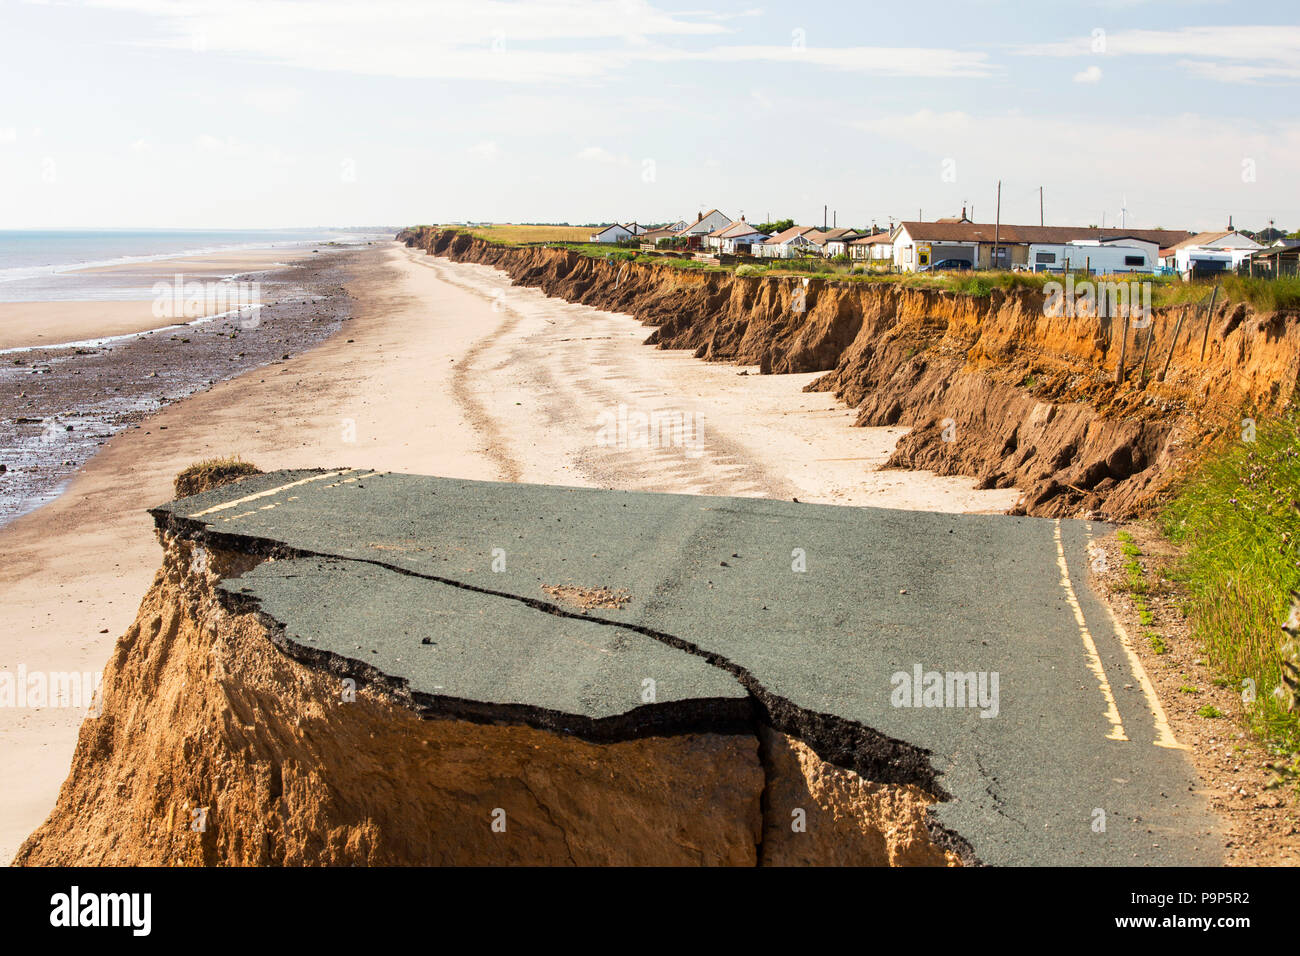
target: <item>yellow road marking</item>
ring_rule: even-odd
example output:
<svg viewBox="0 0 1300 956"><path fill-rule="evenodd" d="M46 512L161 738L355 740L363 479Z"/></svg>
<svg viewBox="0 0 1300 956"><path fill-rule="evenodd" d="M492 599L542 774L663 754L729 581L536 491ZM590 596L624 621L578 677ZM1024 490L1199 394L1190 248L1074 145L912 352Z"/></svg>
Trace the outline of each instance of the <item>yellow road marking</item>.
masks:
<svg viewBox="0 0 1300 956"><path fill-rule="evenodd" d="M1156 732L1155 746L1173 749L1190 749L1177 741L1158 697L1141 662L1133 648L1126 630L1116 616L1108 601L1103 601L1110 617L1117 636L1129 661L1130 667L1147 699ZM1090 532L1087 536L1090 546L1093 540Z"/></svg>
<svg viewBox="0 0 1300 956"><path fill-rule="evenodd" d="M1060 519L1056 519L1054 535L1056 544L1058 564L1061 574L1060 582L1068 602L1072 608L1085 650L1089 668L1097 679L1099 688L1106 703L1105 715L1111 726L1111 732L1106 735L1107 739L1125 741L1129 739L1125 733L1112 690L1106 675L1094 640L1088 627L1075 591L1071 583L1062 540Z"/></svg>
<svg viewBox="0 0 1300 956"><path fill-rule="evenodd" d="M326 473L298 480L275 488L218 505L190 515L191 518L198 518L256 500L274 495L291 488L349 473L352 469Z"/></svg>

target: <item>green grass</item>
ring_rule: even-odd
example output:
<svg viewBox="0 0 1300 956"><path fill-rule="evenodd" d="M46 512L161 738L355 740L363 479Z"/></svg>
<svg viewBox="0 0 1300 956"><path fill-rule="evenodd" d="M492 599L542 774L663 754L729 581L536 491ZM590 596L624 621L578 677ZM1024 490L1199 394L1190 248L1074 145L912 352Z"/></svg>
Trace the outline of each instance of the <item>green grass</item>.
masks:
<svg viewBox="0 0 1300 956"><path fill-rule="evenodd" d="M1162 512L1164 531L1186 551L1177 573L1186 581L1190 598L1188 608L1194 638L1200 642L1212 667L1236 686L1250 678L1257 688L1255 704L1247 708L1252 727L1267 741L1291 753L1300 748L1300 714L1289 714L1272 693L1281 681L1281 623L1287 616L1290 589L1300 585L1300 420L1295 412L1284 418L1257 424L1254 443L1241 440L1239 435L1217 447Z"/></svg>
<svg viewBox="0 0 1300 956"><path fill-rule="evenodd" d="M1217 719L1225 716L1218 708L1211 704L1206 704L1196 711L1197 715L1203 718L1212 719Z"/></svg>
<svg viewBox="0 0 1300 956"><path fill-rule="evenodd" d="M501 225L478 227L451 227L501 245L541 244L568 249L590 257L663 264L684 269L728 272L743 268L749 276L798 276L855 283L895 284L904 288L952 292L987 298L995 290L1011 293L1019 291L1041 291L1045 283L1065 281L1060 274L999 271L975 271L944 273L876 273L867 262L825 260L818 256L794 259L761 261L728 266L707 265L689 257L647 256L637 250L583 241L596 229L592 227ZM1087 276L1079 273L1075 281L1151 282L1153 307L1205 303L1217 283L1220 287L1218 304L1245 302L1262 312L1300 308L1300 276L1275 279L1242 277L1232 274L1187 283L1172 275L1158 276L1130 274Z"/></svg>
<svg viewBox="0 0 1300 956"><path fill-rule="evenodd" d="M1230 273L1218 279L1202 279L1186 283L1174 277L1159 277L1153 291L1153 306L1199 303L1209 298L1216 283L1221 287L1216 303L1235 302L1246 302L1260 312L1300 309L1300 277L1286 276L1276 279L1242 277Z"/></svg>

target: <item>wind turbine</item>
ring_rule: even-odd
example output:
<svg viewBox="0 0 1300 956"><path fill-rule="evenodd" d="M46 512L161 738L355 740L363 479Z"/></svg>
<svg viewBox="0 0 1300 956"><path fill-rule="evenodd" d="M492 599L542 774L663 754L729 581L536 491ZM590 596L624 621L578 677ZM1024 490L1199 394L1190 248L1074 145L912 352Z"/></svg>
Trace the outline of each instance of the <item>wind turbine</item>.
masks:
<svg viewBox="0 0 1300 956"><path fill-rule="evenodd" d="M1125 195L1122 199L1121 209L1119 210L1121 218L1121 229L1126 228L1126 218L1127 212L1126 197Z"/></svg>

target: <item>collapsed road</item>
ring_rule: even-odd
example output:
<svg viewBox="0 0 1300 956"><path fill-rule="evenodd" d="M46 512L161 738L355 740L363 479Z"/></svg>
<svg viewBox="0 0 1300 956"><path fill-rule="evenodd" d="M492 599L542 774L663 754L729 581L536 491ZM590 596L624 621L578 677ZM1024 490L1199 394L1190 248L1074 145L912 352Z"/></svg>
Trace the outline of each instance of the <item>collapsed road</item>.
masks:
<svg viewBox="0 0 1300 956"><path fill-rule="evenodd" d="M1089 543L1104 528L1085 521L822 506L795 502L492 483L346 469L263 474L152 510L169 560L105 674L104 717L87 722L58 805L15 862L603 862L1212 865L1221 862L1222 833L1121 627L1087 584ZM217 610L205 609L192 582L206 575Z"/></svg>

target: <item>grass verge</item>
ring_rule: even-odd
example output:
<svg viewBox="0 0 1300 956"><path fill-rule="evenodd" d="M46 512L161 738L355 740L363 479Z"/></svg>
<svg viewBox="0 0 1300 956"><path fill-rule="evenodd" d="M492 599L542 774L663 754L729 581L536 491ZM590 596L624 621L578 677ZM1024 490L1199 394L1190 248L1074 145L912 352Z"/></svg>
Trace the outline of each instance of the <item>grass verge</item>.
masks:
<svg viewBox="0 0 1300 956"><path fill-rule="evenodd" d="M1295 414L1256 426L1252 441L1239 440L1223 444L1207 458L1160 515L1165 533L1185 553L1176 572L1185 580L1189 597L1187 610L1194 637L1200 642L1213 668L1244 690L1247 714L1253 730L1283 753L1300 751L1300 712L1288 709L1285 695L1274 692L1282 684L1282 622L1287 618L1291 589L1300 585L1300 416Z"/></svg>

